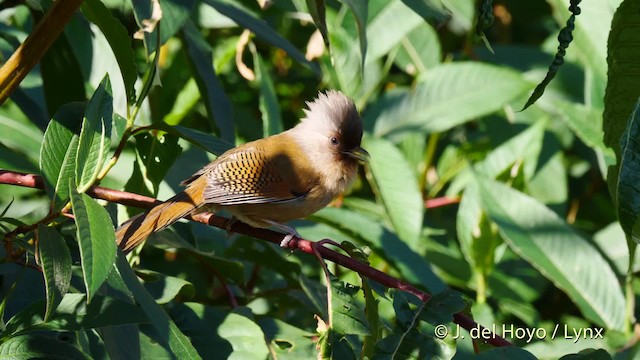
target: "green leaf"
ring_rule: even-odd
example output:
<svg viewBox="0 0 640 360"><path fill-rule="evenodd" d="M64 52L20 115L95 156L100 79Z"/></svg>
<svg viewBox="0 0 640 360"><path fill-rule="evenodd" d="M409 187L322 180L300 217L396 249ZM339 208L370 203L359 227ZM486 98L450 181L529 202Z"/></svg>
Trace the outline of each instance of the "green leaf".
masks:
<svg viewBox="0 0 640 360"><path fill-rule="evenodd" d="M109 215L104 207L97 203L98 202L85 194L80 194L71 186L70 192L71 196L71 203L76 222L77 230L76 234L79 245L84 279L87 292L87 296L88 302L92 298L108 276L116 257L115 231Z"/></svg>
<svg viewBox="0 0 640 360"><path fill-rule="evenodd" d="M370 20L366 30L367 34L368 44L366 63L371 63L390 53L390 51L398 46L404 38L415 29L424 26L424 20L404 3L404 1L396 0L385 2L385 7L376 14L374 18Z"/></svg>
<svg viewBox="0 0 640 360"><path fill-rule="evenodd" d="M219 326L218 331L221 337L229 341L233 349L232 359L252 359L261 360L269 356L269 351L264 340L265 336L260 327L252 320L244 316L234 313L229 313Z"/></svg>
<svg viewBox="0 0 640 360"><path fill-rule="evenodd" d="M632 1L626 1L630 7L618 7L624 1L620 0L604 0L591 3L580 4L580 15L576 17L575 28L572 33L573 38L567 54L574 54L585 67L592 79L589 86L585 87L586 103L591 104L598 109L602 109L602 102L605 92L605 86L610 86L607 81L607 73L610 81L619 74L616 70L621 70L627 66L622 62L611 57L612 53L620 50L632 59L635 46L626 40L636 38L631 35L621 35L627 39L619 38L622 49L611 39L618 35L621 28L615 25L626 26L622 24L626 20L620 19L621 23L612 23L614 12L618 8L617 13L626 15L631 22L626 24L633 26L634 11L638 9L638 5L631 5ZM552 8L554 16L560 26L565 26L567 20L570 16L568 3L563 0L552 0L548 2ZM626 71L624 76L631 82L634 72ZM610 38L608 47L607 39L608 33ZM635 91L637 98L639 92ZM616 65L611 66L615 61Z"/></svg>
<svg viewBox="0 0 640 360"><path fill-rule="evenodd" d="M273 45L279 47L295 60L300 63L306 66L316 74L320 76L321 72L317 64L309 61L305 57L303 53L287 40L280 35L263 20L257 18L243 9L239 8L224 0L204 0L204 3L210 5L222 14L229 18L242 27L250 30L259 37Z"/></svg>
<svg viewBox="0 0 640 360"><path fill-rule="evenodd" d="M455 352L455 348L446 344L442 341L427 335L429 331L423 329L419 320L420 315L427 303L422 302L413 297L411 301L419 306L412 306L406 294L399 291L393 291L393 307L395 311L395 325L391 333L377 344L373 359L379 360L394 359L410 359L427 358L431 359L440 358L451 358Z"/></svg>
<svg viewBox="0 0 640 360"><path fill-rule="evenodd" d="M158 134L154 134L148 132L135 135L135 144L144 179L153 185L152 193L155 197L159 190L160 184L163 180L171 166L173 165L180 155L182 149L178 144L178 137L172 135Z"/></svg>
<svg viewBox="0 0 640 360"><path fill-rule="evenodd" d="M359 288L339 280L331 274L331 316L332 320L331 327L341 336L350 334L367 336L371 334L364 310L356 296L359 290Z"/></svg>
<svg viewBox="0 0 640 360"><path fill-rule="evenodd" d="M25 154L33 163L37 163L38 159L36 156L43 143L43 135L41 130L27 119L16 118L3 115L0 115L0 127L4 130L0 134L0 143L15 152Z"/></svg>
<svg viewBox="0 0 640 360"><path fill-rule="evenodd" d="M476 276L483 277L476 279L479 285L485 283L486 277L494 267L496 247L501 243L500 238L491 230L487 220L482 211L478 189L476 185L472 184L466 187L464 194L457 213L456 229L462 252L476 274ZM486 289L477 288L478 294L484 296Z"/></svg>
<svg viewBox="0 0 640 360"><path fill-rule="evenodd" d="M221 155L226 151L233 148L233 142L228 142L212 135L190 128L181 126L167 127L160 127L159 128L180 137L201 148L217 156Z"/></svg>
<svg viewBox="0 0 640 360"><path fill-rule="evenodd" d="M94 296L91 303L87 303L85 294L65 294L59 305L51 314L46 322L41 315L45 310L45 301L38 301L25 307L8 321L4 333L14 336L26 333L48 331L70 331L85 330L117 325L143 323L148 321L147 317L140 312L140 308L130 303L111 297Z"/></svg>
<svg viewBox="0 0 640 360"><path fill-rule="evenodd" d="M448 18L447 12L443 6L442 0L402 0L403 3L410 8L419 15L427 22L432 21L442 22Z"/></svg>
<svg viewBox="0 0 640 360"><path fill-rule="evenodd" d="M397 90L385 94L365 112L363 122L375 123L375 134L379 136L400 132L420 131L429 132L441 132L471 120L497 111L510 102L515 100L532 86L521 74L509 69L487 64L468 62L457 62L436 66L419 79L414 90ZM490 87L485 86L490 83Z"/></svg>
<svg viewBox="0 0 640 360"><path fill-rule="evenodd" d="M283 131L280 106L279 105L273 82L264 61L257 51L253 51L253 57L255 66L256 80L258 81L260 89L259 106L262 115L263 127L263 137L265 137L279 133Z"/></svg>
<svg viewBox="0 0 640 360"><path fill-rule="evenodd" d="M586 318L599 325L615 329L622 329L624 325L625 301L615 273L597 250L583 238L578 235L561 219L554 213L536 200L506 186L486 179L478 179L481 201L488 216L498 227L503 238L515 252L528 261L574 301Z"/></svg>
<svg viewBox="0 0 640 360"><path fill-rule="evenodd" d="M267 317L262 317L256 321L263 331L271 352L274 352L277 358L285 360L310 359L316 355L315 344L310 339L314 334L289 324L281 320Z"/></svg>
<svg viewBox="0 0 640 360"><path fill-rule="evenodd" d="M159 304L166 304L175 298L178 294L182 293L189 297L193 296L195 292L193 285L190 282L177 277L171 276L148 270L141 270L137 272L140 273L145 281L144 286L149 293L155 300Z"/></svg>
<svg viewBox="0 0 640 360"><path fill-rule="evenodd" d="M10 339L0 345L0 358L5 359L78 359L87 360L92 358L67 342L63 342L54 338L40 335L25 335Z"/></svg>
<svg viewBox="0 0 640 360"><path fill-rule="evenodd" d="M141 29L145 28L145 23L150 20L152 22L157 21L161 21L159 40L158 44L157 26L152 33L144 32L144 36L147 54L151 54L157 50L157 45L163 45L182 28L184 24L190 17L193 9L197 2L194 0L164 0L158 2L161 10L160 19L151 19L157 15L153 13L153 2L142 0L133 0L132 3L135 17L138 25Z"/></svg>
<svg viewBox="0 0 640 360"><path fill-rule="evenodd" d="M49 196L51 197L54 211L61 209L68 200L69 196L68 183L74 180L75 174L77 147L79 138L78 134L84 110L84 104L76 103L71 103L62 106L56 113L45 132L44 138L40 152L40 171L44 179L46 189Z"/></svg>
<svg viewBox="0 0 640 360"><path fill-rule="evenodd" d="M42 79L42 87L49 116L52 116L61 107L65 104L72 102L81 102L86 101L85 85L85 80L81 71L81 67L78 59L72 50L71 41L63 34L56 39L53 44L45 53L40 62L40 68Z"/></svg>
<svg viewBox="0 0 640 360"><path fill-rule="evenodd" d="M348 6L354 15L357 28L360 47L361 69L364 69L366 60L367 48L367 30L368 8L368 1L364 0L339 0Z"/></svg>
<svg viewBox="0 0 640 360"><path fill-rule="evenodd" d="M42 224L38 224L38 253L45 281L47 297L47 305L44 320L47 321L53 312L62 300L63 296L67 293L70 284L72 272L71 265L71 257L69 249L63 237L53 228Z"/></svg>
<svg viewBox="0 0 640 360"><path fill-rule="evenodd" d="M107 73L85 109L84 120L78 144L78 149L76 161L76 184L80 193L85 192L95 181L110 150L111 131L113 119L113 99L111 93L111 87L108 74Z"/></svg>
<svg viewBox="0 0 640 360"><path fill-rule="evenodd" d="M212 49L196 27L191 21L187 21L183 29L183 36L188 57L195 72L194 77L198 85L200 92L205 100L205 106L210 119L213 121L212 126L218 129L221 138L231 143L235 143L235 135L232 106L212 65L213 61Z"/></svg>
<svg viewBox="0 0 640 360"><path fill-rule="evenodd" d="M357 212L341 208L328 207L313 215L313 217L329 223L334 227L348 233L352 233L366 242L367 245L372 247L376 255L383 258L399 271L403 278L410 282L424 286L430 293L438 293L445 289L445 284L436 276L429 263L424 257L401 241L398 236L383 226L381 222Z"/></svg>
<svg viewBox="0 0 640 360"><path fill-rule="evenodd" d="M306 0L306 4L313 21L317 28L320 32L323 38L326 47L329 49L330 47L329 35L328 34L326 22L325 0Z"/></svg>
<svg viewBox="0 0 640 360"><path fill-rule="evenodd" d="M453 315L463 310L466 305L461 294L448 288L443 291L432 296L421 311L420 315L420 319L434 325L445 324L453 321Z"/></svg>
<svg viewBox="0 0 640 360"><path fill-rule="evenodd" d="M119 66L125 86L125 90L128 102L135 98L135 90L134 88L137 77L137 73L132 42L127 30L119 21L115 19L107 7L100 0L89 0L83 2L81 6L82 11L86 18L98 26L108 41L115 56Z"/></svg>
<svg viewBox="0 0 640 360"><path fill-rule="evenodd" d="M399 48L394 60L395 64L410 75L423 74L440 63L442 56L442 51L438 35L434 28L427 24L421 24L415 28L399 41Z"/></svg>
<svg viewBox="0 0 640 360"><path fill-rule="evenodd" d="M170 348L174 356L180 359L199 359L201 358L189 340L180 330L161 307L156 303L154 298L148 293L140 282L131 268L122 252L118 251L116 266L122 278L129 288L147 316L160 337L162 343Z"/></svg>
<svg viewBox="0 0 640 360"><path fill-rule="evenodd" d="M603 117L604 143L614 150L619 165L621 161L622 151L620 147L620 141L623 135L640 96L640 89L637 85L640 81L640 65L635 61L640 55L640 39L634 35L634 30L637 26L637 15L640 10L640 4L634 1L623 1L615 13L609 34L606 58L608 67L604 67L607 71L606 88L604 100L605 105ZM620 172L618 164L609 167L607 178L610 194L615 203L618 198L616 191L619 183L618 176ZM594 35L587 35L589 40ZM589 30L588 26L583 30Z"/></svg>
<svg viewBox="0 0 640 360"><path fill-rule="evenodd" d="M622 151L620 160L618 182L616 189L617 199L617 210L620 223L628 239L633 239L636 243L640 243L640 235L636 229L638 217L640 217L640 193L638 190L638 179L640 175L640 99L636 104L636 105L627 123L627 127L620 140L620 146Z"/></svg>
<svg viewBox="0 0 640 360"><path fill-rule="evenodd" d="M424 207L420 190L417 182L415 173L404 158L401 152L388 140L374 138L365 138L364 146L370 153L370 170L377 189L379 198L384 206L387 214L399 237L413 249L416 249L420 236L424 213Z"/></svg>

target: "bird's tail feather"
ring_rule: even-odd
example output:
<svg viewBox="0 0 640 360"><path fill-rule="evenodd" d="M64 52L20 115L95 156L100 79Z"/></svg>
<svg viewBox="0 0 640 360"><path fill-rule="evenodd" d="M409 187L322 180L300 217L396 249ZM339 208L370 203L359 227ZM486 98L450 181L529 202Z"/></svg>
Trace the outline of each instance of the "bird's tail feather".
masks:
<svg viewBox="0 0 640 360"><path fill-rule="evenodd" d="M156 206L146 212L133 217L122 224L116 231L116 242L121 249L126 253L130 251L138 245L151 234L161 230L169 226L181 218L186 216L204 204L203 196L204 182L207 177L201 177L190 184L186 190L177 194L163 203Z"/></svg>

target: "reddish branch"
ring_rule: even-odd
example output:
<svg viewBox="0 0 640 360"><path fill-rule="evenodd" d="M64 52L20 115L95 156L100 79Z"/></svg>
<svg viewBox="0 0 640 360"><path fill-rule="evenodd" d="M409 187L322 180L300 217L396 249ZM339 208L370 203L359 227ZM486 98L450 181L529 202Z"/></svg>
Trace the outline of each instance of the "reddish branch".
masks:
<svg viewBox="0 0 640 360"><path fill-rule="evenodd" d="M354 259L322 246L315 246L315 250L324 258L357 272L390 288L401 290L414 295L426 302L430 299L430 295L405 282L369 266ZM283 234L271 230L254 228L241 222L234 222L210 213L200 213L188 217L191 220L224 229L229 229L233 232L278 244L282 241ZM87 194L93 197L129 206L144 208L149 208L160 202L155 199L149 197L102 187L94 186L88 190ZM0 184L8 184L43 189L44 185L41 176L4 170L0 170ZM289 244L289 248L314 255L314 242L294 237ZM467 330L480 328L480 333L484 333L481 326L464 314L458 312L454 317L454 322ZM507 346L513 346L510 342L495 333L485 339L488 343L498 347Z"/></svg>

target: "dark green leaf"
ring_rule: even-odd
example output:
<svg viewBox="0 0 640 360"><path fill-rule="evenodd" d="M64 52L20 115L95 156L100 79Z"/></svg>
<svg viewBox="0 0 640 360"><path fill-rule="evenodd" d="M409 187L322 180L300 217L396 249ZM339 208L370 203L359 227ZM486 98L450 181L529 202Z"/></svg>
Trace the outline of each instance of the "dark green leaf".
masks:
<svg viewBox="0 0 640 360"><path fill-rule="evenodd" d="M399 150L390 142L384 139L366 138L363 145L369 152L371 156L370 163L370 170L380 199L386 210L387 214L399 237L412 248L416 248L420 235L424 213L424 207L421 194L414 171L409 165Z"/></svg>
<svg viewBox="0 0 640 360"><path fill-rule="evenodd" d="M441 0L402 0L403 3L410 8L419 15L427 22L432 21L441 22L445 20L449 17L445 9L444 8Z"/></svg>
<svg viewBox="0 0 640 360"><path fill-rule="evenodd" d="M331 303L332 321L331 326L336 332L342 336L350 334L367 336L371 334L367 320L362 306L356 296L358 294L359 288L339 280L331 275Z"/></svg>
<svg viewBox="0 0 640 360"><path fill-rule="evenodd" d="M640 38L636 37L633 30L637 25L637 15L640 10L640 3L633 1L623 1L617 9L611 23L606 56L594 56L590 55L584 58L596 62L594 67L606 73L607 79L601 82L606 84L605 105L603 117L604 141L605 145L613 149L620 165L621 156L620 141L627 126L628 121L640 96L640 89L637 85L640 81L640 73L638 63L634 60L640 56ZM591 52L585 45L585 54L592 54L598 50L605 50L605 47L594 41L590 26L585 24L582 29L578 28L576 32L583 31L585 39L576 38L577 46L581 47L579 41L583 41L595 49ZM617 164L609 168L607 179L610 193L615 202L618 198L616 191L619 183L618 176L620 172ZM605 3L597 3L597 6L585 6L584 12L593 14L593 20L605 22L609 14L595 8L609 5ZM616 8L612 6L605 10L611 11ZM598 65L606 59L607 64Z"/></svg>
<svg viewBox="0 0 640 360"><path fill-rule="evenodd" d="M289 54L293 59L306 66L319 76L321 73L317 64L311 62L306 59L303 53L287 40L281 36L263 20L256 18L245 10L235 6L224 0L206 0L203 2L213 7L218 11L232 20L239 25L250 30L255 34L271 44L280 48Z"/></svg>
<svg viewBox="0 0 640 360"><path fill-rule="evenodd" d="M617 199L617 206L619 221L628 239L632 239L636 242L640 242L640 235L637 230L637 221L640 216L640 193L638 190L638 181L640 174L640 101L638 101L627 123L627 127L620 140L621 153L620 164L620 170L616 189Z"/></svg>
<svg viewBox="0 0 640 360"><path fill-rule="evenodd" d="M86 287L88 301L92 298L108 276L116 257L115 231L109 215L104 207L97 203L97 201L84 194L80 194L71 186L70 192L71 196L71 203L76 223L77 230L76 234L79 246L85 285Z"/></svg>
<svg viewBox="0 0 640 360"><path fill-rule="evenodd" d="M465 308L465 303L460 293L450 289L447 289L432 296L426 304L420 314L420 319L434 325L445 324L453 321L453 315L461 311Z"/></svg>
<svg viewBox="0 0 640 360"><path fill-rule="evenodd" d="M113 16L107 7L100 0L87 0L82 3L81 9L86 18L98 26L108 41L115 56L119 66L125 86L125 91L128 101L131 101L135 95L135 90L134 88L137 77L137 73L134 54L131 39L125 27L118 21Z"/></svg>
<svg viewBox="0 0 640 360"><path fill-rule="evenodd" d="M95 296L90 303L87 303L85 294L66 294L58 306L51 314L48 321L44 321L42 315L46 306L44 301L38 301L24 308L7 322L5 332L14 336L20 334L45 331L72 331L94 329L114 325L143 323L149 320L140 312L140 308L130 303L109 297Z"/></svg>
<svg viewBox="0 0 640 360"><path fill-rule="evenodd" d="M220 336L229 341L233 348L233 356L242 359L252 359L261 360L266 358L269 353L268 349L264 340L265 336L260 327L252 320L244 316L234 313L229 313L228 315L220 325L218 329Z"/></svg>
<svg viewBox="0 0 640 360"><path fill-rule="evenodd" d="M325 45L329 50L330 44L328 32L326 23L326 19L325 0L306 0L306 4L313 21L317 28L320 32L323 38Z"/></svg>
<svg viewBox="0 0 640 360"><path fill-rule="evenodd" d="M147 270L139 272L145 280L144 284L145 288L158 304L165 304L174 299L179 293L183 293L188 297L193 296L194 292L193 284L183 279Z"/></svg>
<svg viewBox="0 0 640 360"><path fill-rule="evenodd" d="M224 91L218 77L213 68L212 50L199 31L191 21L187 21L183 30L183 36L188 57L195 72L194 77L198 85L200 92L203 96L209 117L213 121L212 126L218 129L220 137L230 143L235 143L235 138L234 121L231 103Z"/></svg>
<svg viewBox="0 0 640 360"><path fill-rule="evenodd" d="M178 143L178 137L171 135L158 135L147 132L135 135L136 147L144 180L149 182L153 185L152 196L156 196L159 190L159 186L166 175L169 169L175 162L179 156L182 150Z"/></svg>
<svg viewBox="0 0 640 360"><path fill-rule="evenodd" d="M509 69L481 63L459 62L438 65L425 74L413 90L399 90L385 94L364 114L364 122L375 122L375 134L380 135L413 131L436 132L444 131L473 119L499 110L506 104L516 99L531 87L521 74ZM492 87L487 87L486 83L491 83Z"/></svg>
<svg viewBox="0 0 640 360"><path fill-rule="evenodd" d="M159 4L161 11L160 15L161 19L153 18L159 14L153 12L153 6L154 2L143 0L133 0L132 3L135 16L139 27L143 29L150 23L161 21L160 32L159 45L163 45L182 28L184 24L189 18L193 9L197 2L194 0L163 0L156 3ZM158 44L157 25L152 33L144 32L145 43L148 55L155 52Z"/></svg>
<svg viewBox="0 0 640 360"><path fill-rule="evenodd" d="M40 62L43 81L43 88L48 112L51 117L62 105L72 102L82 102L86 100L85 85L85 80L82 73L78 71L81 67L77 59L72 50L69 40L64 35L58 37L51 47L47 51Z"/></svg>
<svg viewBox="0 0 640 360"><path fill-rule="evenodd" d="M432 293L437 293L445 289L445 284L436 276L428 262L421 254L413 250L395 234L389 230L378 221L364 215L360 212L351 211L344 208L325 208L313 216L329 223L334 227L353 233L364 240L366 244L374 249L374 253L390 262L402 275L405 279L413 283L422 285Z"/></svg>
<svg viewBox="0 0 640 360"><path fill-rule="evenodd" d="M257 52L253 52L253 55L256 73L256 77L260 87L260 92L259 105L262 116L263 126L263 135L265 137L279 133L283 131L282 121L280 112L280 108L272 79L262 58Z"/></svg>
<svg viewBox="0 0 640 360"><path fill-rule="evenodd" d="M550 280L567 293L587 318L595 323L619 330L623 327L625 314L625 300L615 274L599 252L583 238L579 236L561 219L554 213L536 200L506 186L489 180L479 179L481 202L490 219L496 223L503 238L515 252L528 261Z"/></svg>
<svg viewBox="0 0 640 360"><path fill-rule="evenodd" d="M110 150L111 132L113 117L113 99L111 93L111 87L108 74L107 73L85 109L84 120L78 144L78 150L76 160L76 184L80 193L85 192L95 181Z"/></svg>
<svg viewBox="0 0 640 360"><path fill-rule="evenodd" d="M355 18L356 24L358 31L358 35L360 47L361 65L361 69L364 69L365 65L367 50L367 30L368 8L368 1L364 0L339 0L348 6L352 12Z"/></svg>
<svg viewBox="0 0 640 360"><path fill-rule="evenodd" d="M38 224L38 247L40 263L42 267L47 293L47 305L44 320L47 321L62 299L69 288L71 277L71 257L69 249L63 237L54 228L46 226L42 224Z"/></svg>
<svg viewBox="0 0 640 360"><path fill-rule="evenodd" d="M296 327L278 319L262 317L257 322L264 333L271 351L276 353L278 359L289 359L293 360L302 359L309 359L315 357L315 345L312 338L315 334Z"/></svg>
<svg viewBox="0 0 640 360"><path fill-rule="evenodd" d="M0 345L0 358L5 359L49 359L53 360L72 359L78 359L87 360L92 358L68 343L60 341L54 338L37 335L25 335L10 339Z"/></svg>
<svg viewBox="0 0 640 360"><path fill-rule="evenodd" d="M70 181L74 182L76 162L77 145L79 137L78 135L82 121L84 109L84 105L79 103L71 103L63 106L56 112L45 133L40 154L40 169L41 173L44 178L47 191L52 200L54 210L59 210L68 201L69 193L68 185Z"/></svg>
<svg viewBox="0 0 640 360"><path fill-rule="evenodd" d="M139 282L134 272L130 267L122 253L119 251L116 262L117 269L125 282L144 312L150 320L161 339L163 344L169 347L175 356L180 359L199 359L201 358L187 337L178 328L163 309L158 305L152 297Z"/></svg>

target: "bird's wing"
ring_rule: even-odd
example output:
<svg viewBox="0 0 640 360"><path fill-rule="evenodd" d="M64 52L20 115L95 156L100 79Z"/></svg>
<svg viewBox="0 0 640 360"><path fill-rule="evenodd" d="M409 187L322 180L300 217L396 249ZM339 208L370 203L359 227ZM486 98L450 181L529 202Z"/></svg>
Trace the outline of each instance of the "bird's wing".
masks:
<svg viewBox="0 0 640 360"><path fill-rule="evenodd" d="M204 190L203 196L206 203L222 205L229 205L279 203L288 202L300 199L306 196L309 190L294 182L292 175L292 160L283 155L269 156L259 147L248 146L235 149L223 155L203 170L202 175L207 177L207 185Z"/></svg>

